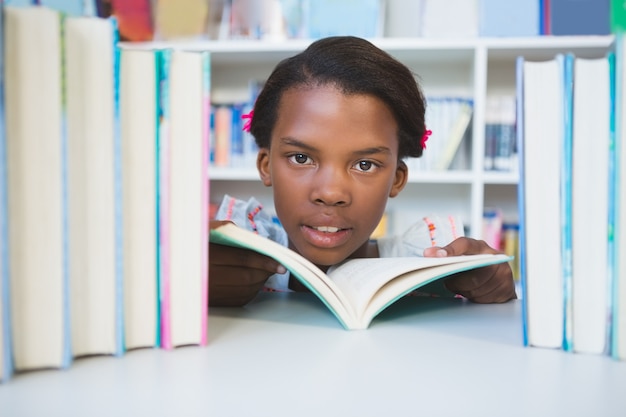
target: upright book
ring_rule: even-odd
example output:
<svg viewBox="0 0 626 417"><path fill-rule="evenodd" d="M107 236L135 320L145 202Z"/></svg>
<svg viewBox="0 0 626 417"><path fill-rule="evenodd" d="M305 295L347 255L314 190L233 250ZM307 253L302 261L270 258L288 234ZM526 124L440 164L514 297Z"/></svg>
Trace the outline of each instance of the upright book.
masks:
<svg viewBox="0 0 626 417"><path fill-rule="evenodd" d="M526 61L522 56L517 59L518 137L518 148L521 154L519 197L520 229L520 269L522 285L524 344L533 346L562 348L564 339L564 311L563 302L564 268L562 232L564 221L561 204L561 195L564 187L563 174L565 135L564 129L566 113L564 102L564 78L565 74L564 57L559 55L553 59L540 62Z"/></svg>
<svg viewBox="0 0 626 417"><path fill-rule="evenodd" d="M612 146L610 129L611 109L611 84L610 64L614 57L610 56L593 59L573 58L573 70L572 164L571 225L572 241L571 322L572 350L576 352L602 354L608 352L610 313L610 293L611 277L609 265L609 242L612 237L609 206L610 196L610 154Z"/></svg>
<svg viewBox="0 0 626 417"><path fill-rule="evenodd" d="M511 258L503 254L495 255L490 254L439 258L412 257L370 258L351 259L331 268L325 273L305 258L288 248L229 222L225 223L211 230L210 238L211 242L250 249L271 257L286 267L296 278L322 301L347 330L367 329L374 317L383 310L405 295L429 283L456 273L485 266L509 261Z"/></svg>
<svg viewBox="0 0 626 417"><path fill-rule="evenodd" d="M63 133L62 98L61 20L58 12L41 7L4 7L6 136L8 196L10 289L13 350L16 371L67 366L70 360L68 295L66 253L66 207L64 183L65 141Z"/></svg>
<svg viewBox="0 0 626 417"><path fill-rule="evenodd" d="M120 113L122 160L123 237L124 283L124 340L126 349L159 346L158 322L157 249L157 185L156 170L157 166L156 135L157 118L156 95L157 88L155 51L124 48L120 54Z"/></svg>
<svg viewBox="0 0 626 417"><path fill-rule="evenodd" d="M66 17L65 22L65 84L66 88L68 205L71 331L73 356L101 354L121 354L123 350L122 327L122 315L121 227L120 162L116 99L118 76L116 51L117 31L115 20L89 17Z"/></svg>
<svg viewBox="0 0 626 417"><path fill-rule="evenodd" d="M162 71L160 100L164 111L159 134L159 268L161 307L161 345L166 349L189 344L206 344L206 329L208 278L208 120L208 95L210 79L209 56L207 52L190 52L179 50L165 51Z"/></svg>

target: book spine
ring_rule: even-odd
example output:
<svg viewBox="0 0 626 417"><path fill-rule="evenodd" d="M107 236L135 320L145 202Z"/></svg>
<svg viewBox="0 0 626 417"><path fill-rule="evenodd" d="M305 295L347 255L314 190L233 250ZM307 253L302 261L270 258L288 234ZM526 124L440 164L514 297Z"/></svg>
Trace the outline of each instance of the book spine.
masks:
<svg viewBox="0 0 626 417"><path fill-rule="evenodd" d="M210 129L211 107L211 58L210 53L204 52L202 57L203 73L203 123L202 160L202 174L206 176L202 183L202 187L201 191L203 207L202 208L202 218L201 231L202 235L201 246L202 254L201 277L202 281L201 308L201 345L207 345L208 292L208 286L209 274L208 263L209 249L208 245L209 239L209 209L210 187L208 165L209 165Z"/></svg>
<svg viewBox="0 0 626 417"><path fill-rule="evenodd" d="M516 90L517 104L516 108L517 130L516 134L518 146L519 160L518 206L519 220L520 225L519 232L519 267L520 281L522 296L522 323L523 343L524 347L529 345L528 330L527 283L527 276L526 267L527 261L526 240L525 198L524 173L525 160L524 143L524 83L523 79L524 65L524 58L521 56L516 59Z"/></svg>
<svg viewBox="0 0 626 417"><path fill-rule="evenodd" d="M6 381L11 378L13 371L11 334L10 323L9 271L8 222L6 151L6 139L4 97L4 39L3 8L0 2L0 382Z"/></svg>
<svg viewBox="0 0 626 417"><path fill-rule="evenodd" d="M122 173L121 135L120 112L120 67L121 51L118 45L119 39L118 25L116 18L110 18L111 30L112 34L113 66L114 110L113 108L114 132L114 193L115 199L114 204L115 222L115 334L116 345L115 350L115 356L120 356L125 352L124 329L124 297L123 288L124 288L123 229Z"/></svg>
<svg viewBox="0 0 626 417"><path fill-rule="evenodd" d="M161 348L172 349L170 306L170 276L169 203L169 146L170 138L169 125L170 121L169 90L169 76L171 60L171 50L161 50L157 51L158 79L159 89L158 93L159 113L159 121L157 138L158 182L158 271L160 314L160 338Z"/></svg>
<svg viewBox="0 0 626 417"><path fill-rule="evenodd" d="M564 56L564 125L564 132L562 145L564 151L561 166L561 193L560 198L561 220L561 229L562 237L561 242L563 277L563 307L564 311L563 318L563 350L572 351L573 331L572 281L572 182L573 128L574 62L575 58L571 53Z"/></svg>

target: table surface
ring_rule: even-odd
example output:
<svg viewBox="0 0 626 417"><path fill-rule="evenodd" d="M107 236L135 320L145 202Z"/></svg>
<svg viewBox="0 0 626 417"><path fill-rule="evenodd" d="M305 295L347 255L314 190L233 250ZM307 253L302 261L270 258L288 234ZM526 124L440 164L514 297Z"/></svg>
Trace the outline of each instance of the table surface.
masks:
<svg viewBox="0 0 626 417"><path fill-rule="evenodd" d="M245 308L211 308L209 319L209 345L182 347L173 350L145 349L130 351L121 357L90 357L76 360L69 369L37 371L17 375L7 383L0 385L0 416L259 416L384 416L407 415L442 416L626 416L626 364L604 356L567 353L559 350L526 347L522 345L521 302L515 301L500 305L479 305L460 300L413 297L402 299L379 315L367 330L346 331L320 301L310 294L263 293Z"/></svg>

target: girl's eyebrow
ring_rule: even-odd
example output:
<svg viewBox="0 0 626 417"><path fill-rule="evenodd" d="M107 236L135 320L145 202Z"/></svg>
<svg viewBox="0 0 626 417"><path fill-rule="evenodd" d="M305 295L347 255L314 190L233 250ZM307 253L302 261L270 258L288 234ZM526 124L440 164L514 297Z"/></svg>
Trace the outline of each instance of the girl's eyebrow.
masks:
<svg viewBox="0 0 626 417"><path fill-rule="evenodd" d="M385 154L393 154L390 148L383 146L378 147L373 147L356 150L353 153L360 156L365 156L384 153ZM292 137L285 137L280 139L281 144L291 146L298 147L304 149L308 151L314 151L318 149L302 141L296 139Z"/></svg>

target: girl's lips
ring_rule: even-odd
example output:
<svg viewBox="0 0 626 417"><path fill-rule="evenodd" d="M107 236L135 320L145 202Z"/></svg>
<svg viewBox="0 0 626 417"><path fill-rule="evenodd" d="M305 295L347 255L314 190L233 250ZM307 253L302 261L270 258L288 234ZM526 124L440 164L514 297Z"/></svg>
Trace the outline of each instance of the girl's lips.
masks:
<svg viewBox="0 0 626 417"><path fill-rule="evenodd" d="M303 225L301 228L305 240L314 246L324 248L331 248L339 246L345 243L350 237L351 233L351 229L331 226L319 226L315 227Z"/></svg>

